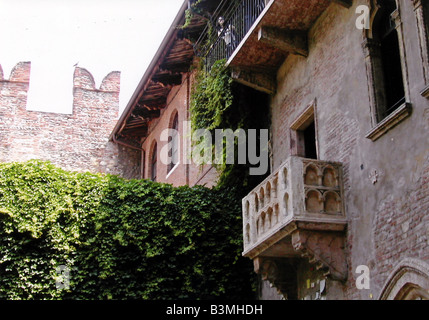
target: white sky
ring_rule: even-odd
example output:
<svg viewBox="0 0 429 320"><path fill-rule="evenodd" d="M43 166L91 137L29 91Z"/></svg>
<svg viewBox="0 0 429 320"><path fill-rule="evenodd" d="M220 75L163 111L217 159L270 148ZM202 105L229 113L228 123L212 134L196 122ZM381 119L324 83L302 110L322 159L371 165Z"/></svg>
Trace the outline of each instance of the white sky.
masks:
<svg viewBox="0 0 429 320"><path fill-rule="evenodd" d="M184 0L0 0L0 63L4 72L4 76L7 80L12 69L19 61L31 61L31 75L27 109L63 113L72 113L72 89L74 64L78 62L80 67L86 68L94 77L97 89L105 76L112 71L121 71L120 115L128 102L182 5Z"/></svg>

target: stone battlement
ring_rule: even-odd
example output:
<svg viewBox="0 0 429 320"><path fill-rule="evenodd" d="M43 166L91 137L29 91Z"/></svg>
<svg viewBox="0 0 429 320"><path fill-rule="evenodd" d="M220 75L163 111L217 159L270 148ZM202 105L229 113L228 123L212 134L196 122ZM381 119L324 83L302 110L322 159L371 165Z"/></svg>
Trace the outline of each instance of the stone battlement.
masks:
<svg viewBox="0 0 429 320"><path fill-rule="evenodd" d="M96 172L117 174L127 177L135 177L134 171L139 173L139 169L129 163L133 158L132 163L140 163L134 159L140 156L138 151L128 150L109 142L109 136L117 120L119 108L120 72L116 71L110 72L103 80L99 88L96 88L92 74L84 68L76 67L73 76L73 114L64 114L26 110L27 99L30 82L31 62L19 62L12 70L7 80L0 65L0 162L24 161L32 159L48 160L67 170Z"/></svg>

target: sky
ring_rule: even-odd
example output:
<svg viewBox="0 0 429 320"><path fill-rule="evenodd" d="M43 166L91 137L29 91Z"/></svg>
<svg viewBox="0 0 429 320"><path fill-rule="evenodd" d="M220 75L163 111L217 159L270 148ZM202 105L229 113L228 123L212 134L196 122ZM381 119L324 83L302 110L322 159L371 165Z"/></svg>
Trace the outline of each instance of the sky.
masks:
<svg viewBox="0 0 429 320"><path fill-rule="evenodd" d="M3 68L4 78L8 79L11 71L18 62L31 60L31 73L27 109L50 112L65 113L72 113L72 91L74 64L86 69L93 75L97 89L105 76L112 71L121 71L120 115L131 97L183 3L183 0L0 0L0 64Z"/></svg>

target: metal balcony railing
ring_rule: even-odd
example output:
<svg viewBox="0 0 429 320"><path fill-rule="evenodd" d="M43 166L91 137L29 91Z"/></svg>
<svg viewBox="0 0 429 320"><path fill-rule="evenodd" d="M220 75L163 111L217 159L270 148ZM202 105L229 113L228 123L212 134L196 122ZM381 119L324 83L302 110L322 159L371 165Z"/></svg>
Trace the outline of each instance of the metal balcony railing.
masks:
<svg viewBox="0 0 429 320"><path fill-rule="evenodd" d="M219 60L224 59L228 60L231 56L236 48L246 35L260 15L264 9L268 0L242 0L238 1L223 1L212 17L211 26L207 26L200 38L195 45L196 52L201 56L205 58L206 68L208 71L214 63Z"/></svg>

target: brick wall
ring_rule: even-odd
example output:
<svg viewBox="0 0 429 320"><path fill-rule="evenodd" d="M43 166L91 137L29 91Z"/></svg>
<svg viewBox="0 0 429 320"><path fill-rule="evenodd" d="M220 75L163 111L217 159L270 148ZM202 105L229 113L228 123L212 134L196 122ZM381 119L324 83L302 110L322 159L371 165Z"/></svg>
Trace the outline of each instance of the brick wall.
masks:
<svg viewBox="0 0 429 320"><path fill-rule="evenodd" d="M393 197L389 197L382 201L378 208L373 226L376 259L379 263L375 264L374 280L374 285L381 288L384 284L390 272L397 264L401 257L416 258L425 261L429 261L429 215L426 215L429 211L429 155L420 177L417 182L409 186L403 196L399 198Z"/></svg>
<svg viewBox="0 0 429 320"><path fill-rule="evenodd" d="M167 99L167 107L162 110L160 117L153 120L149 123L149 134L142 146L145 151L145 162L144 177L150 179L151 175L151 166L152 152L154 144L156 141L158 158L157 165L157 181L173 184L175 186L186 185L204 185L208 187L215 185L218 176L216 171L211 165L199 166L192 162L188 163L184 160L184 154L186 147L190 147L190 134L188 129L185 124L185 121L189 121L189 100L193 78L192 74L184 74L182 84L173 88L170 93ZM161 141L161 133L166 129L170 128L174 117L176 113L178 114L179 130L180 139L179 140L179 164L173 168L170 172L168 172L167 164L161 162L160 157L161 150L167 146L167 141Z"/></svg>
<svg viewBox="0 0 429 320"><path fill-rule="evenodd" d="M291 153L290 126L312 102L316 101L317 134L320 160L341 161L344 167L345 204L348 221L347 246L349 273L347 282L338 287L347 299L376 299L395 265L407 257L429 262L429 222L427 213L429 204L428 173L429 163L429 142L427 134L429 127L429 101L421 96L420 92L425 88L417 25L414 9L410 1L400 0L405 46L407 69L414 71L408 73L409 98L413 109L411 116L376 141L365 138L366 133L372 128L370 103L364 53L362 47L363 33L354 26L357 16L354 11L358 5L368 3L364 0L353 2L353 7L348 9L332 4L315 23L309 33L309 54L307 58L290 55L277 73L278 87L271 104L273 144L273 166L275 170ZM366 265L370 268L371 289L357 290L355 283L358 274L354 272L359 265Z"/></svg>
<svg viewBox="0 0 429 320"><path fill-rule="evenodd" d="M67 170L96 172L118 174L128 178L139 177L140 152L122 147L108 141L109 136L116 122L118 116L120 81L120 72L111 72L103 79L100 88L96 88L92 75L85 69L77 67L74 72L73 91L73 113L69 115L26 110L27 96L30 83L31 62L20 62L13 69L8 80L0 69L0 162L23 161L34 159L48 160Z"/></svg>

